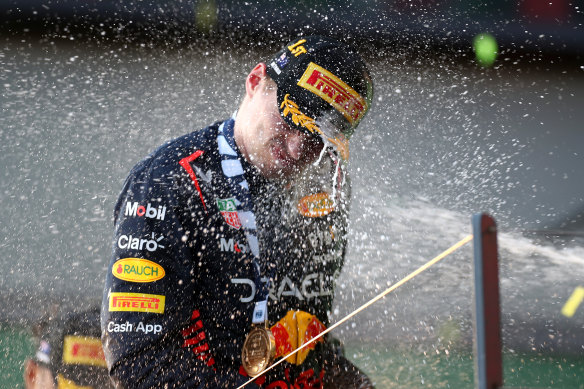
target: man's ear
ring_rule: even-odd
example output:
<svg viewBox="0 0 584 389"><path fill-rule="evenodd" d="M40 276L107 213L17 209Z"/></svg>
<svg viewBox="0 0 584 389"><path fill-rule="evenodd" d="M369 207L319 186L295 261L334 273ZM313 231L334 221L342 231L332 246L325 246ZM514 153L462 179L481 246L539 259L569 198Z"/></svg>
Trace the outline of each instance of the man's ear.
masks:
<svg viewBox="0 0 584 389"><path fill-rule="evenodd" d="M250 98L258 89L258 87L262 79L266 78L267 73L266 72L266 63L258 63L251 71L248 75L246 79L246 93Z"/></svg>
<svg viewBox="0 0 584 389"><path fill-rule="evenodd" d="M38 365L34 361L30 359L26 359L24 365L24 372L23 376L25 387L26 388L32 388L34 387L34 383L37 376L38 370Z"/></svg>

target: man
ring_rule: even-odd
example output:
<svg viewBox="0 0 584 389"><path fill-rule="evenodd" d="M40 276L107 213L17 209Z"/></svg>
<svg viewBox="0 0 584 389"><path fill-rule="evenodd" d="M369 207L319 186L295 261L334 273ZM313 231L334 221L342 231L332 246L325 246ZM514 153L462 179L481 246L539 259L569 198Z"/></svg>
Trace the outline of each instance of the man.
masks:
<svg viewBox="0 0 584 389"><path fill-rule="evenodd" d="M115 209L114 251L105 285L102 313L102 338L111 376L118 387L135 388L164 387L235 387L246 382L250 376L258 377L248 387L278 388L371 387L368 378L337 352L337 347L320 339L292 356L287 355L329 326L334 280L341 270L345 248L349 193L345 175L345 162L348 157L348 138L371 105L372 85L366 66L357 53L348 46L323 37L311 36L293 40L268 62L256 65L245 79L245 96L235 116L167 143L133 168L125 183ZM273 358L287 357L286 362L265 374L261 374Z"/></svg>
<svg viewBox="0 0 584 389"><path fill-rule="evenodd" d="M100 338L99 307L79 313L72 313L63 318L55 318L41 322L36 327L35 335L39 340L38 349L34 357L25 361L24 376L25 389L93 389L111 388L111 386Z"/></svg>

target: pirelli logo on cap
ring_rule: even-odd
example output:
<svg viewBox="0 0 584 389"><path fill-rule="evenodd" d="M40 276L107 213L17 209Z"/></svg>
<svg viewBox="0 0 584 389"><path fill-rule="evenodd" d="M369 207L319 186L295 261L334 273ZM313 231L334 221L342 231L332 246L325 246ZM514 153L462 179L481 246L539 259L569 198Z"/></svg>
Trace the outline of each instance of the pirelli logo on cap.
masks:
<svg viewBox="0 0 584 389"><path fill-rule="evenodd" d="M109 311L121 311L138 312L157 313L161 314L164 313L165 303L165 296L161 295L157 295L136 293L121 293L111 292L109 298Z"/></svg>
<svg viewBox="0 0 584 389"><path fill-rule="evenodd" d="M94 366L107 367L102 346L101 339L94 337L72 336L65 336L63 346L63 364L89 365Z"/></svg>
<svg viewBox="0 0 584 389"><path fill-rule="evenodd" d="M311 61L298 83L298 85L306 89L319 96L328 102L348 120L351 125L355 125L364 115L368 109L366 100L352 88L332 73L316 64Z"/></svg>

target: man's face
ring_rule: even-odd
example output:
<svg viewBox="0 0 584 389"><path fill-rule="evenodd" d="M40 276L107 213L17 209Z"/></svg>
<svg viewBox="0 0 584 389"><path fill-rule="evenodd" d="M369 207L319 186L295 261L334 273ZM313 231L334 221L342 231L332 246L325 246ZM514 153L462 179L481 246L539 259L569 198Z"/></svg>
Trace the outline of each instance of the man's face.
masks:
<svg viewBox="0 0 584 389"><path fill-rule="evenodd" d="M241 125L246 126L243 152L246 157L260 172L265 178L285 178L301 172L307 165L315 160L323 148L323 144L316 139L287 125L279 113L276 96L276 84L264 78L251 98L250 103L251 120Z"/></svg>

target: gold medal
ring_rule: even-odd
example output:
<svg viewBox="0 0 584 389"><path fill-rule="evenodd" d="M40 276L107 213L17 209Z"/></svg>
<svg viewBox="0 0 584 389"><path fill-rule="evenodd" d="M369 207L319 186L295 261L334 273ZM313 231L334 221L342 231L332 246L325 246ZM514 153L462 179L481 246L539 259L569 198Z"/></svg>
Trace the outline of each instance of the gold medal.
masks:
<svg viewBox="0 0 584 389"><path fill-rule="evenodd" d="M246 338L242 350L242 364L246 372L252 377L254 377L258 375L269 366L275 357L276 351L276 346L275 339L269 328L261 326L254 326Z"/></svg>

